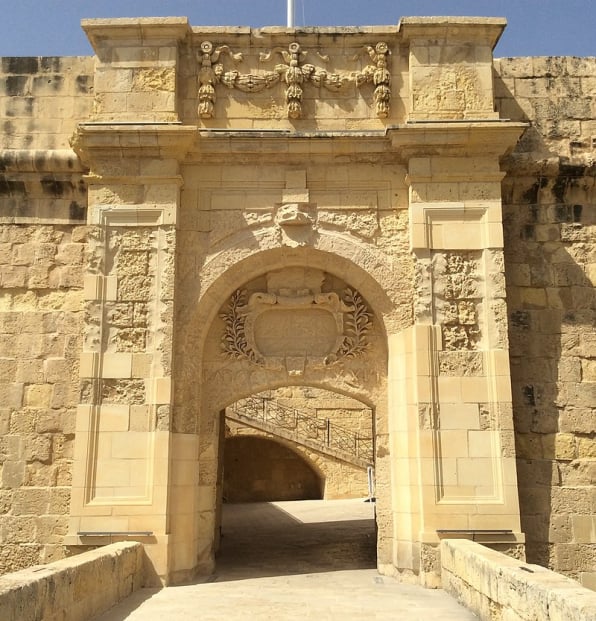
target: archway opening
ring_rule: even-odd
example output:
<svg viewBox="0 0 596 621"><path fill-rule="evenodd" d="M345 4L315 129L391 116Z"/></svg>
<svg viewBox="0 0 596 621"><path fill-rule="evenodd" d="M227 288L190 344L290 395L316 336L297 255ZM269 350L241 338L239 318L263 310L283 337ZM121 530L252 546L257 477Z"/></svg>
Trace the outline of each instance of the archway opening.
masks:
<svg viewBox="0 0 596 621"><path fill-rule="evenodd" d="M278 575L376 567L376 535L373 482L374 464L373 452L374 422L373 409L353 398L320 388L298 385L266 390L236 401L223 411L220 463L221 501L221 543L216 563L218 573L230 578L260 575Z"/></svg>
<svg viewBox="0 0 596 621"><path fill-rule="evenodd" d="M184 381L178 384L175 425L193 436L198 458L197 484L195 494L196 519L193 525L197 554L197 571L208 573L221 568L223 556L230 545L230 534L222 521L223 497L226 414L237 401L260 396L263 392L285 389L310 388L330 391L337 396L355 399L375 415L376 423L367 436L370 453L374 437L379 494L378 515L379 533L376 537L373 503L368 502L368 465L360 469L361 490L353 496L343 490L344 483L355 480L340 469L333 475L322 475L324 500L331 499L332 488L341 490L332 497L357 505L364 515L329 517L338 523L367 521L371 528L365 542L357 546L371 551L365 566L374 566L378 546L379 563L385 565L390 561L393 532L389 478L387 363L386 311L388 301L380 286L367 272L336 255L306 248L261 253L228 269L209 289L194 318L186 324L196 328L196 337L187 334L186 342L199 345L200 357L186 348L187 356L180 362L186 369L185 378L200 377L200 382ZM275 440L298 452L320 473L320 464L299 444L283 436L278 423L272 432ZM291 523L323 522L320 518L296 517ZM245 524L244 530L253 533L265 518L253 525ZM270 260L271 269L264 269L262 262ZM257 564L263 565L262 549ZM185 492L194 493L190 484ZM276 538L268 536L267 545Z"/></svg>

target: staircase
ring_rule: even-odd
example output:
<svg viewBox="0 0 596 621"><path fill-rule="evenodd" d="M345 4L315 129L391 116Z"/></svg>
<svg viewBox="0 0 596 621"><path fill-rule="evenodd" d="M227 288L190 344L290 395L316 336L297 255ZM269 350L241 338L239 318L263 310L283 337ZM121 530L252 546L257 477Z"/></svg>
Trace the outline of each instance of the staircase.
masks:
<svg viewBox="0 0 596 621"><path fill-rule="evenodd" d="M360 467L365 468L373 465L373 438L365 438L326 419L319 418L314 414L279 404L277 401L260 397L250 397L238 401L226 409L226 418L242 424L269 433Z"/></svg>

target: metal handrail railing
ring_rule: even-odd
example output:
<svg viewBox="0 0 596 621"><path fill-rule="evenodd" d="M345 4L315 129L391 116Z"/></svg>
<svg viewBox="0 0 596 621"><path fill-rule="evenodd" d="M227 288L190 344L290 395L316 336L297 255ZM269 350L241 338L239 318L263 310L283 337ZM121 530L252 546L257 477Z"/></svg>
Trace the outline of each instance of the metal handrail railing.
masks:
<svg viewBox="0 0 596 621"><path fill-rule="evenodd" d="M249 397L235 402L230 408L237 416L267 423L292 432L297 436L319 444L324 447L339 451L372 464L373 460L373 440L338 425L328 419L319 418L314 414L307 414L293 407L283 405L274 400L258 397Z"/></svg>

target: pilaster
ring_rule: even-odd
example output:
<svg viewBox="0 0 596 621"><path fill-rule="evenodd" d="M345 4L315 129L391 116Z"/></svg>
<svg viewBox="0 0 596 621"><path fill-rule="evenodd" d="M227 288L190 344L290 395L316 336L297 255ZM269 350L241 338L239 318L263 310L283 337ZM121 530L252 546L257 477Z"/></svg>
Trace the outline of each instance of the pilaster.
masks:
<svg viewBox="0 0 596 621"><path fill-rule="evenodd" d="M144 542L155 573L147 578L154 583L168 576L168 542L170 530L168 508L171 450L172 356L176 231L181 183L179 164L195 133L169 124L108 125L82 124L74 141L74 147L90 169L87 179L89 197L88 220L92 232L84 283L86 304L85 331L80 370L81 394L77 418L70 529L66 542L71 545L100 544L120 539L137 539Z"/></svg>
<svg viewBox="0 0 596 621"><path fill-rule="evenodd" d="M443 537L466 537L519 552L524 539L520 529L510 382L504 269L499 152L518 137L521 127L506 123L417 123L396 131L393 139L408 156L410 247L416 261L414 325L398 337L389 357L397 369L394 380L401 383L397 408L393 410L395 455L407 457L395 462L394 479L403 479L404 496L409 496L410 507L397 499L396 566L419 574L423 583L434 585L436 546Z"/></svg>

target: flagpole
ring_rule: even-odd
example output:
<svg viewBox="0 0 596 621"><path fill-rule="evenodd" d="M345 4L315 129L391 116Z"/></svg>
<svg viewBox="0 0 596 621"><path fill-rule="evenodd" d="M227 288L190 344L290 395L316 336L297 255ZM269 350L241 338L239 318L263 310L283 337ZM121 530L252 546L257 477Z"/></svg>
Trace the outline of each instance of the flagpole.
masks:
<svg viewBox="0 0 596 621"><path fill-rule="evenodd" d="M287 7L287 25L290 29L294 27L294 0L288 0Z"/></svg>

